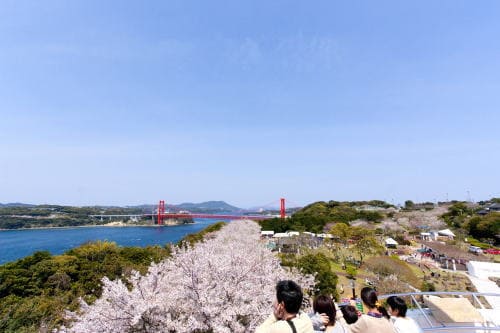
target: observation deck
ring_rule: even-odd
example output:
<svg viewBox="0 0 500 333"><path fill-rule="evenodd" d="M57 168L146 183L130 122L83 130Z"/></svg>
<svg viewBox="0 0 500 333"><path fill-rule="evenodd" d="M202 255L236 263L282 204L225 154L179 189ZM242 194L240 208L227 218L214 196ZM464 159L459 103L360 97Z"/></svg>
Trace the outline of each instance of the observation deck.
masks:
<svg viewBox="0 0 500 333"><path fill-rule="evenodd" d="M392 294L378 296L381 300L392 296L398 296L404 298L410 306L406 316L413 318L420 326L424 332L449 333L459 332L460 333L475 333L500 332L500 309L498 305L500 301L500 293L466 292L412 292L414 293Z"/></svg>

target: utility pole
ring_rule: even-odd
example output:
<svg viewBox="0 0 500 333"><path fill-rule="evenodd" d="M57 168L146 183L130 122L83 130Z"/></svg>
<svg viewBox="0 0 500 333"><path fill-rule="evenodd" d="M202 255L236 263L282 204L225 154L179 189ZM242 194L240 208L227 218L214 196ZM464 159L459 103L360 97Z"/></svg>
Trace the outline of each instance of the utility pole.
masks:
<svg viewBox="0 0 500 333"><path fill-rule="evenodd" d="M350 287L352 288L352 299L356 300L355 285L355 279L353 276L353 278L349 280Z"/></svg>

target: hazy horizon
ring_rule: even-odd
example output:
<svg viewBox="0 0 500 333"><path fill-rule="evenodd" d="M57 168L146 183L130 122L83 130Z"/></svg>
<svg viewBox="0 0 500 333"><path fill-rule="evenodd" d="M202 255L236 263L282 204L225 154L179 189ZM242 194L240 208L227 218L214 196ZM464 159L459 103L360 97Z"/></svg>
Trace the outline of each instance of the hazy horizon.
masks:
<svg viewBox="0 0 500 333"><path fill-rule="evenodd" d="M69 203L65 204L57 203L40 203L18 202L0 202L0 204L7 205L23 204L30 205L59 205L63 206L86 207L99 206L106 207L110 206L123 207L131 207L149 205L156 206L159 202L153 203L121 204L102 204L96 203L92 204L78 205ZM237 208L246 209L256 209L260 208L275 209L279 209L279 202L275 203L252 206L246 205L242 206L236 205L227 200L209 200L200 202L188 201L175 203L165 202L167 206L171 205L178 206L184 204L201 204L207 202L223 202ZM327 202L331 200L340 202L355 201L363 202L362 201L378 200L380 199L357 200L342 200L331 199L327 200L316 200L300 205L296 203L286 203L286 209L290 208L303 207L310 204L321 201ZM476 200L471 197L472 203L485 202L495 198L489 198ZM404 206L404 202L385 202L398 206ZM469 200L459 200L450 198L448 202L456 201L459 202L466 202ZM437 203L430 200L416 201L415 203L424 203L428 202ZM447 201L439 201L443 203Z"/></svg>

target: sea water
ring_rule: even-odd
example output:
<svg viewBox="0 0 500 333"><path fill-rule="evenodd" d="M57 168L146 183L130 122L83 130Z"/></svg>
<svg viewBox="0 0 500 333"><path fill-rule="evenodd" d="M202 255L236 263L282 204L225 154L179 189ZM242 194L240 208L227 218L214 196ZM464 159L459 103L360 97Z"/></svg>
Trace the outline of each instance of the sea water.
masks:
<svg viewBox="0 0 500 333"><path fill-rule="evenodd" d="M33 252L46 250L54 255L61 254L70 249L87 242L99 240L116 242L119 246L137 246L158 245L163 246L169 243L174 243L178 241L183 237L189 234L198 232L209 225L221 220L222 219L194 219L195 223L172 226L142 226L112 227L92 226L86 227L42 229L12 230L0 231L0 265L12 261L19 259L32 254Z"/></svg>

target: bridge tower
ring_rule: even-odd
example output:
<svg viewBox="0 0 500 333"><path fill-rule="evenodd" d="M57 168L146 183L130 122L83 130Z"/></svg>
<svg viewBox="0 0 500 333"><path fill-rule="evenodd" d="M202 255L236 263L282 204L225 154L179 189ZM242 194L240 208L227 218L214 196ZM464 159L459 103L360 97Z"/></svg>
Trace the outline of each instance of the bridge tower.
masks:
<svg viewBox="0 0 500 333"><path fill-rule="evenodd" d="M283 220L285 217L285 198L280 198L280 216Z"/></svg>
<svg viewBox="0 0 500 333"><path fill-rule="evenodd" d="M158 206L158 211L157 224L162 226L164 217L165 211L165 202L164 200L160 200Z"/></svg>

